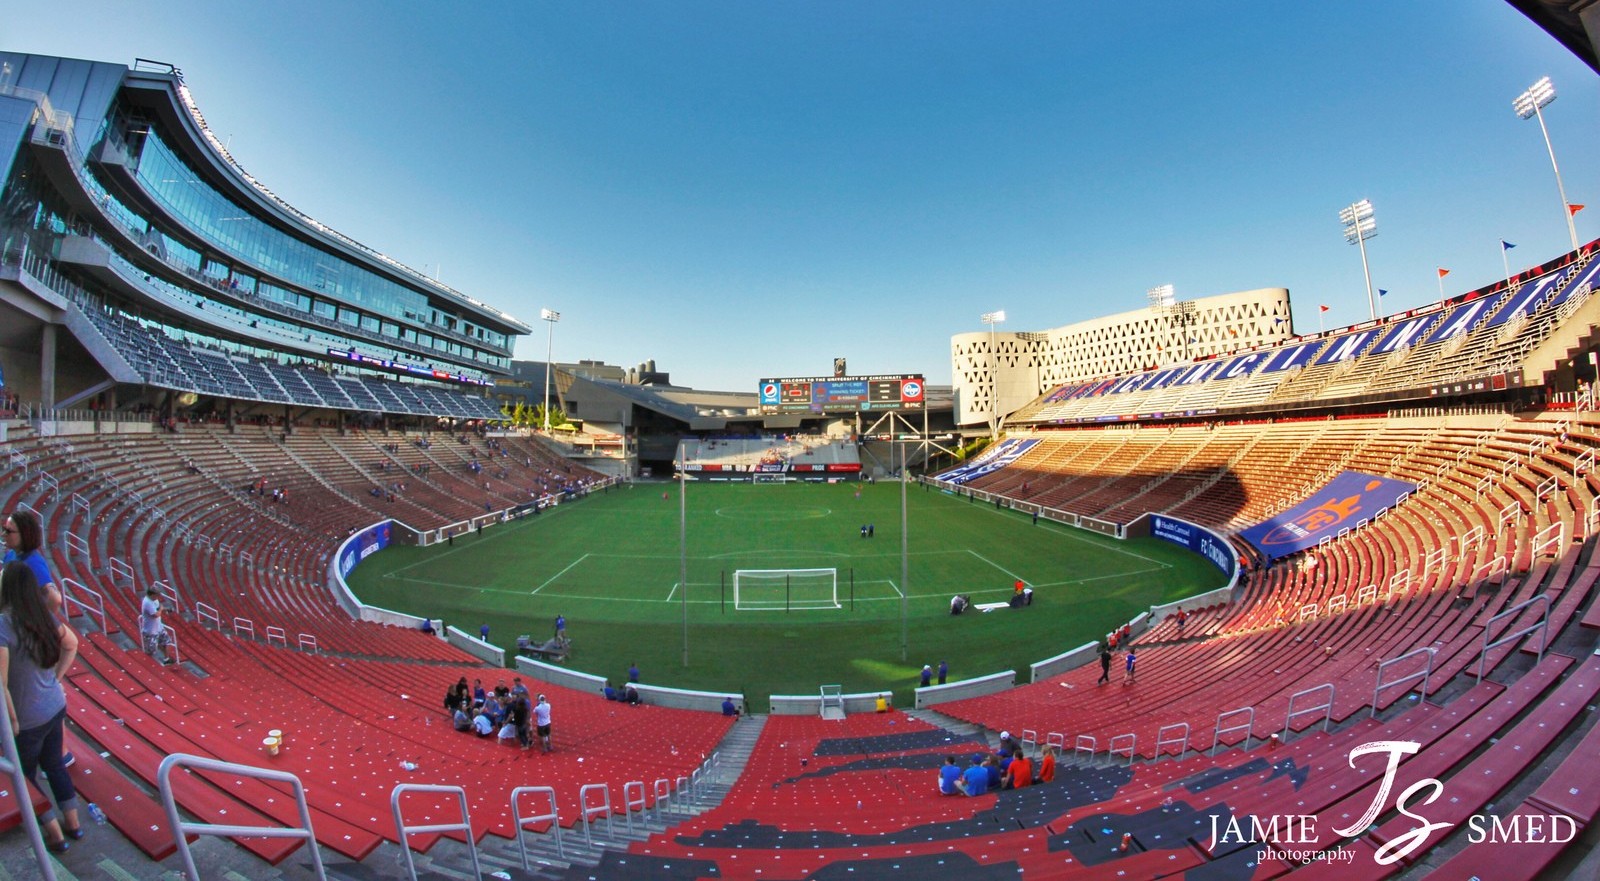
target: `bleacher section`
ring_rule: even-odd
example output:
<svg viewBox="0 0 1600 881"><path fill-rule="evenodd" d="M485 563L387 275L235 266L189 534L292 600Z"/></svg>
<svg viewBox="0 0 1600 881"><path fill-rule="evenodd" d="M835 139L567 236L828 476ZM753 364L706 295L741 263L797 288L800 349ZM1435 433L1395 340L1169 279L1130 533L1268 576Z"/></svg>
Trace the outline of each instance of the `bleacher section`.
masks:
<svg viewBox="0 0 1600 881"><path fill-rule="evenodd" d="M1600 415L1559 413L1519 419L1496 416L1330 420L1044 433L1014 463L968 482L1038 496L1073 484L1103 512L1124 506L1113 487L1152 498L1187 472L1264 510L1285 505L1306 482L1285 477L1349 468L1413 481L1420 489L1383 519L1301 557L1253 574L1234 603L1193 615L1181 629L1169 619L1139 637L1139 681L1095 686L1096 665L994 695L939 705L945 716L1066 746L1056 782L972 799L933 796L933 771L943 754L986 749L984 734L959 735L905 715L769 719L744 771L720 805L602 857L594 877L678 877L767 877L1096 878L1113 869L1122 877L1272 877L1297 867L1276 854L1260 865L1241 847L1206 849L1210 817L1316 812L1325 830L1312 849L1341 846L1365 859L1355 877L1384 877L1418 863L1381 867L1369 855L1408 828L1401 817L1348 840L1326 831L1372 800L1374 769L1348 765L1350 746L1378 739L1416 740L1423 750L1401 762L1401 774L1438 776L1453 795L1452 821L1481 810L1582 721L1600 683L1600 666L1562 651L1537 656L1536 637L1484 655L1487 680L1473 685L1484 636L1514 632L1543 614L1521 604L1541 596L1550 603L1550 634L1570 634L1588 610L1598 567L1586 560L1600 480L1592 468ZM508 462L513 487L548 468L528 443L503 438L500 453L480 439L297 432L287 444L264 433L185 428L181 433L14 441L6 451L28 461L0 491L8 508L24 502L48 514L57 573L107 597L108 633L92 627L71 682L75 742L95 756L84 792L109 801L132 780L149 786L161 757L175 751L259 764L265 730L289 730L278 764L306 779L320 844L346 859L365 860L396 836L384 799L394 784L413 780L466 786L476 835L513 836L506 795L523 766L557 788L563 818L576 819L581 784L686 779L735 723L713 714L625 707L546 686L568 724L556 741L585 748L537 757L443 731L435 694L456 677L504 677L422 633L348 621L319 586L326 546L283 534L336 535L385 508L356 491L377 476L433 463L438 489L418 510L442 504L471 461ZM220 610L220 620L176 623L188 675L162 670L120 636L133 631L133 587L162 579ZM287 806L261 785L215 781L182 797L191 816L285 822ZM1432 648L1430 678L1373 696L1376 662ZM172 849L160 816L133 807L112 813L117 828L156 857ZM1549 785L1510 807L1587 817L1589 804ZM1253 747L1209 756L1220 713L1251 706L1256 723L1221 740ZM314 635L323 652L312 654L260 638L266 623ZM1323 682L1332 686L1328 709L1289 718L1290 701ZM260 474L290 489L288 506L240 491ZM278 840L243 839L246 850L279 865L294 849ZM1224 530L1240 513L1225 507L1195 518ZM117 576L109 558L138 562L132 582ZM1555 527L1562 539L1535 552L1533 540ZM1560 858L1560 848L1544 848L1539 866ZM68 550L69 531L89 550Z"/></svg>
<svg viewBox="0 0 1600 881"><path fill-rule="evenodd" d="M83 313L149 385L239 400L289 404L308 407L468 419L499 419L499 408L484 397L420 384L385 380L369 376L340 376L317 369L257 360L185 343L119 313L87 308Z"/></svg>
<svg viewBox="0 0 1600 881"><path fill-rule="evenodd" d="M1592 759L1600 694L1596 540L1600 533L1600 417L1588 405L1509 412L1334 411L1332 405L1440 384L1543 384L1543 365L1586 343L1596 262L1584 251L1516 284L1359 328L1204 362L1057 388L1026 409L1002 443L943 477L946 489L1113 531L1149 512L1169 512L1236 539L1247 569L1230 601L1159 620L1133 637L1138 676L1098 685L1098 663L926 711L736 721L713 713L630 707L541 683L557 707L556 753L530 754L445 730L438 694L453 680L509 676L418 630L351 621L325 587L330 553L350 531L392 516L429 530L595 478L529 438L181 426L175 431L43 438L18 425L5 446L0 506L42 513L52 562L87 637L68 682L75 778L88 798L115 805L113 826L155 860L173 851L170 823L147 798L163 758L176 752L262 766L265 731L288 734L273 763L304 780L320 847L345 861L340 879L387 877L399 836L386 806L399 783L460 784L470 800L471 837L499 847L505 874L524 879L1003 879L1536 878L1571 869L1593 842L1600 788ZM294 369L196 349L119 318L101 328L149 380L203 393L358 409L444 413L466 398L431 388ZM1267 564L1238 534L1350 471L1411 483L1410 494L1310 548ZM934 775L943 755L988 751L998 730L1018 732L1026 750L1061 749L1054 781L974 798L937 796ZM177 796L186 816L205 821L289 823L294 808L280 785L201 772L186 776ZM529 782L554 786L563 824L584 832L582 850L515 874L510 789ZM736 472L774 463L837 464L854 446L803 438L684 440L686 461ZM1385 784L1381 758L1351 761L1353 747L1386 740L1417 745L1396 761L1397 788L1436 778L1444 796L1411 809L1439 826L1395 863L1376 856L1403 846L1418 823L1388 801L1371 821L1353 825ZM171 592L181 666L161 667L133 644L136 591L158 582ZM1580 842L1468 842L1465 821L1480 814L1571 819ZM1316 831L1290 843L1229 840L1212 824L1315 815ZM283 838L236 838L254 868L300 881L297 845ZM705 795L706 773L735 742L750 749L721 799ZM611 801L585 823L581 786L604 783ZM411 838L419 852L457 834L436 830ZM8 802L0 830L18 823Z"/></svg>
<svg viewBox="0 0 1600 881"><path fill-rule="evenodd" d="M687 438L680 441L680 461L691 472L754 472L760 470L805 472L843 470L835 465L860 470L859 448L848 439L813 435L783 435L784 436Z"/></svg>
<svg viewBox="0 0 1600 881"><path fill-rule="evenodd" d="M1126 417L1177 418L1248 412L1255 409L1300 409L1402 392L1425 396L1429 388L1471 382L1509 381L1523 361L1589 300L1600 270L1591 247L1577 252L1540 275L1388 318L1376 327L1361 326L1288 341L1275 347L1233 353L1197 363L1169 366L1129 375L1068 384L1056 388L1007 419L1010 425L1035 425L1086 423Z"/></svg>

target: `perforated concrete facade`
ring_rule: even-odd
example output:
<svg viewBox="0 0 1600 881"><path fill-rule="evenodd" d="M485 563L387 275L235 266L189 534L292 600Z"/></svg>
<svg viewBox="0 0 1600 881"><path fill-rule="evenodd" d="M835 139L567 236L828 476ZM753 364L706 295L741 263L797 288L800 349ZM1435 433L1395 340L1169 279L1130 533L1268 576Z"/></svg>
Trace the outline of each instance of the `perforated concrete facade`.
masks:
<svg viewBox="0 0 1600 881"><path fill-rule="evenodd" d="M1257 345L1275 343L1293 336L1289 291L1284 288L1265 288L1186 301L1167 307L1148 307L1040 332L995 331L993 351L988 330L952 336L952 371L957 425L985 424L996 411L994 391L998 390L998 412L1007 415L1060 384L1190 361Z"/></svg>

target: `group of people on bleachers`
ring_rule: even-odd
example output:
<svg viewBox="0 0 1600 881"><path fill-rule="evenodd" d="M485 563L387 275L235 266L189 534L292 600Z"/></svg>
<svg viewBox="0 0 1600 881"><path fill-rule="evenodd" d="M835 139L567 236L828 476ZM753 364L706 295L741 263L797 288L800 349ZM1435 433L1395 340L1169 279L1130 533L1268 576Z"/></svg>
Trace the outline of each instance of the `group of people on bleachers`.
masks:
<svg viewBox="0 0 1600 881"><path fill-rule="evenodd" d="M616 689L610 680L606 680L604 686L601 690L607 700L625 702L632 706L639 706L642 702L642 698L636 686L640 681L640 673L637 662L631 662L627 672L627 681L622 689ZM565 624L564 616L558 616L556 626L557 640L564 636Z"/></svg>
<svg viewBox="0 0 1600 881"><path fill-rule="evenodd" d="M956 755L947 755L939 771L938 790L941 795L979 796L988 793L1022 788L1032 785L1052 782L1055 776L1058 748L1053 744L1047 745L1040 754L1037 767L1017 741L1013 740L1009 732L1002 732L999 747L993 752L976 752L970 756L968 766L963 770Z"/></svg>
<svg viewBox="0 0 1600 881"><path fill-rule="evenodd" d="M268 478L262 477L256 481L246 485L246 494L271 498L274 503L288 504L288 493L286 487L275 487L268 491Z"/></svg>
<svg viewBox="0 0 1600 881"><path fill-rule="evenodd" d="M487 691L478 679L470 689L464 676L448 689L444 702L445 711L451 716L454 730L472 733L479 737L497 737L501 743L515 742L523 751L531 749L533 738L537 734L544 752L551 752L551 707L545 695L540 693L534 700L520 678L514 678L513 685L508 688L502 679L492 691Z"/></svg>
<svg viewBox="0 0 1600 881"><path fill-rule="evenodd" d="M625 683L622 689L616 689L610 679L606 681L601 691L607 701L625 702L631 706L637 706L642 703L642 699L634 683L632 682Z"/></svg>

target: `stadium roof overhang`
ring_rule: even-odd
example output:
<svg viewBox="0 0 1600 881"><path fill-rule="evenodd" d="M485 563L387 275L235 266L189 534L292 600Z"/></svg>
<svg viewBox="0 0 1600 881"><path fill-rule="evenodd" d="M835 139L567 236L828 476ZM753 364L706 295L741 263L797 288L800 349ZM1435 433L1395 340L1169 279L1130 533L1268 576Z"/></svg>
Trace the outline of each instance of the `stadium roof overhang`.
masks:
<svg viewBox="0 0 1600 881"><path fill-rule="evenodd" d="M1600 74L1600 0L1507 0L1507 2L1552 36L1593 70Z"/></svg>

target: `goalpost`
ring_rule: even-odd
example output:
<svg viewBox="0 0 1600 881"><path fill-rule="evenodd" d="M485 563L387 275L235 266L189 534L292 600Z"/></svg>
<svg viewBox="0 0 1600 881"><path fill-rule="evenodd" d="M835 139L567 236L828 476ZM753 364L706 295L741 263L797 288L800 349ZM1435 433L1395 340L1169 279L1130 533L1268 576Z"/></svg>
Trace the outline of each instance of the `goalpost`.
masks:
<svg viewBox="0 0 1600 881"><path fill-rule="evenodd" d="M740 569L733 572L733 587L736 610L784 610L835 609L842 608L838 594L838 570L834 568L802 568L798 569Z"/></svg>

